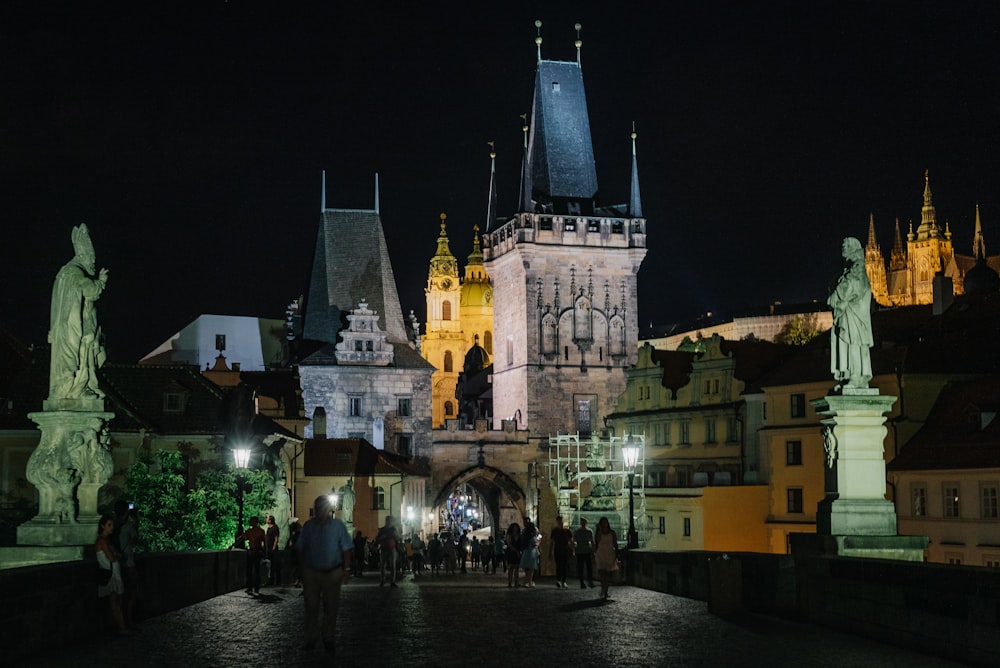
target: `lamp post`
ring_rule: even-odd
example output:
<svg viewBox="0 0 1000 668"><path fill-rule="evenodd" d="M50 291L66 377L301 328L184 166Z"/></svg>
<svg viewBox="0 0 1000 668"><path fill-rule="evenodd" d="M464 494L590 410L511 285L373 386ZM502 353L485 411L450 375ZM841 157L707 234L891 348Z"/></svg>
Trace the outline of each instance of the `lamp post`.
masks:
<svg viewBox="0 0 1000 668"><path fill-rule="evenodd" d="M237 536L243 535L244 531L244 496L246 485L246 472L248 468L251 451L249 448L238 448L233 450L234 461L236 469L237 495L238 511L238 521Z"/></svg>
<svg viewBox="0 0 1000 668"><path fill-rule="evenodd" d="M634 516L634 483L635 469L639 456L640 448L633 443L631 435L628 435L626 442L628 444L621 448L622 454L628 477L629 493L629 525L627 541L627 549L633 549L638 548L638 535L635 527Z"/></svg>

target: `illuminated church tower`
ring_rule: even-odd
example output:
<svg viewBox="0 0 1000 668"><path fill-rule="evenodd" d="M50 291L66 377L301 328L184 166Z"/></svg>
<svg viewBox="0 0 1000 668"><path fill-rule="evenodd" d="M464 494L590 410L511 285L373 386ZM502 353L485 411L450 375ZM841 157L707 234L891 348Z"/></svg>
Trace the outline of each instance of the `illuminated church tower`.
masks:
<svg viewBox="0 0 1000 668"><path fill-rule="evenodd" d="M904 248L897 218L893 245L887 272L884 257L875 239L874 221L870 218L868 243L866 247L866 268L876 301L882 306L902 306L934 303L934 282L937 275L942 276L941 289L945 289L949 282L955 295L965 294L965 276L980 260L995 271L1000 268L1000 256L986 257L979 208L977 203L973 250L972 256L956 253L953 247L951 230L947 222L943 230L939 227L928 176L926 172L920 223L915 232L911 223ZM880 278L880 271L884 276L884 280Z"/></svg>
<svg viewBox="0 0 1000 668"><path fill-rule="evenodd" d="M459 305L461 290L456 259L451 252L446 231L446 215L442 213L436 253L431 259L425 291L427 315L425 331L421 344L421 355L436 368L432 376L432 426L437 429L444 424L444 420L457 416L457 402L455 398L455 389L464 356L462 329L460 320Z"/></svg>
<svg viewBox="0 0 1000 668"><path fill-rule="evenodd" d="M533 107L526 131L519 211L484 235L485 266L493 281L494 305L493 405L495 426L502 427L502 420L515 418L518 427L530 429L532 439L543 439L551 434L572 432L587 436L603 427L601 417L612 412L617 398L625 390L625 369L637 359L637 273L646 252L646 222L642 214L635 154L635 132L632 136L632 186L628 203L608 206L600 202L578 40L576 63L542 60L540 35Z"/></svg>

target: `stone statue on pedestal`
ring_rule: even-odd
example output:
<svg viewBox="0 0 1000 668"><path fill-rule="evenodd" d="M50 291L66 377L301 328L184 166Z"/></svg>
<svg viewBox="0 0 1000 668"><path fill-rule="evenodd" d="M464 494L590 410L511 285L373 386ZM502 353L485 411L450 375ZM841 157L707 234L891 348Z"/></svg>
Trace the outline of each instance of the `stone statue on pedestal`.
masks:
<svg viewBox="0 0 1000 668"><path fill-rule="evenodd" d="M870 350L873 340L870 316L871 288L864 264L864 253L859 239L848 237L843 240L842 251L845 267L827 300L833 311L833 329L831 333L831 370L838 384L835 390L842 392L846 389L866 389L872 376Z"/></svg>
<svg viewBox="0 0 1000 668"><path fill-rule="evenodd" d="M342 519L345 524L353 526L353 516L355 504L355 493L353 489L352 481L349 479L344 487L340 490L342 501Z"/></svg>
<svg viewBox="0 0 1000 668"><path fill-rule="evenodd" d="M97 371L105 362L105 353L97 320L96 303L107 283L108 273L106 268L95 274L95 255L86 224L72 230L74 257L58 271L53 287L48 340L51 345L49 395L43 404L43 411L28 414L41 431L41 437L27 464L26 477L39 491L39 512L34 518L18 527L18 543L24 545L72 546L93 543L96 524L100 517L97 511L99 491L114 471L107 422L115 416L104 411L104 392L99 388Z"/></svg>

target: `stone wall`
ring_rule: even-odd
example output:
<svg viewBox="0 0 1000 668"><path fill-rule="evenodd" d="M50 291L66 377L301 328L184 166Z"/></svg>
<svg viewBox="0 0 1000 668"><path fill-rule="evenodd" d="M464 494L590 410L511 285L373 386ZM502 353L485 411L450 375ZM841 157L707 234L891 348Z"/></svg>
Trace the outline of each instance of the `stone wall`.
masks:
<svg viewBox="0 0 1000 668"><path fill-rule="evenodd" d="M96 598L96 560L91 549L82 561L0 570L0 644L5 650L5 663L32 656L40 648L91 640L98 634L114 633L107 600ZM241 551L221 551L140 555L137 559L141 580L140 599L136 605L139 619L151 617L242 588L245 576L245 553Z"/></svg>
<svg viewBox="0 0 1000 668"><path fill-rule="evenodd" d="M625 555L628 584L709 602L709 610L723 614L740 610L789 617L918 651L978 665L1000 665L1000 570L994 569L868 559L815 556L794 558L787 555L749 554L727 554L704 552L656 552L637 550Z"/></svg>

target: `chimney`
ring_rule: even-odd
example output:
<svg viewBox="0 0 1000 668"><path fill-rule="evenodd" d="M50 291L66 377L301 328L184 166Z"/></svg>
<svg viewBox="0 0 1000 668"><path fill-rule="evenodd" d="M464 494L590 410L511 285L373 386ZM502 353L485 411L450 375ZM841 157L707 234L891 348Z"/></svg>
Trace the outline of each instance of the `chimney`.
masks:
<svg viewBox="0 0 1000 668"><path fill-rule="evenodd" d="M325 409L321 406L319 406L314 409L312 420L313 432L313 438L318 439L327 439L327 431L326 416Z"/></svg>
<svg viewBox="0 0 1000 668"><path fill-rule="evenodd" d="M954 300L953 283L951 278L938 273L934 276L932 284L933 290L933 303L932 312L935 316L940 315L950 307Z"/></svg>

